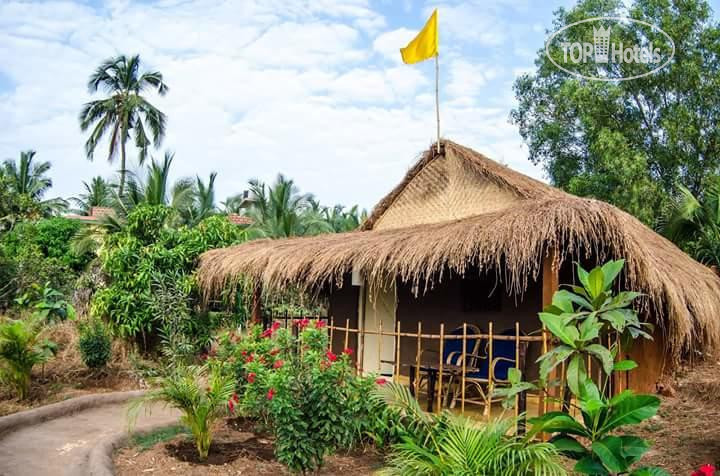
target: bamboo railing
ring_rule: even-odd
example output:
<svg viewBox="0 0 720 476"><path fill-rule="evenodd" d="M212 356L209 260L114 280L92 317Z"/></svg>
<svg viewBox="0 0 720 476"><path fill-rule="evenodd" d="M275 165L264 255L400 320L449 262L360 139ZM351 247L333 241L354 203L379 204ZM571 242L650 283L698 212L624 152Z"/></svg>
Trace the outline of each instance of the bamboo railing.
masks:
<svg viewBox="0 0 720 476"><path fill-rule="evenodd" d="M555 377L561 381L559 386L517 395L512 410L502 410L499 398L492 398L492 391L496 386L508 385L507 381L497 381L494 377L493 366L496 342L514 341L514 366L526 376L527 370L538 364L528 359L527 352L530 345L536 345L541 356L550 351L555 343L547 330L541 328L529 335L522 334L520 322L514 322L513 327L503 334L496 332L493 321L482 323L488 329L486 333L468 333L468 323L462 323L462 334L448 333L444 323L439 323L439 333L431 333L423 330L423 322L417 322L417 327L411 330L405 329L399 319L391 329L384 328L380 320L373 330L361 325L352 328L350 319L337 320L333 317L303 316L310 319L322 319L327 324L326 328L329 336L329 350L338 353L347 347L352 349L358 375L378 374L409 386L418 400L422 400L421 379L429 380L429 372L435 373L435 389L431 393L430 382L426 382L425 403L437 413L447 406L451 390L457 407L452 410L468 416L488 419L498 415L508 416L513 415L518 419L517 432L523 432L525 428L525 419L559 409L566 405L566 386L564 369L557 370ZM487 379L477 383L476 388L485 388L480 400L468 396L470 378L467 374L479 370L472 366L473 360L467 341L477 339L487 342L485 348L479 351L488 359ZM451 365L442 358L447 342L462 340L459 365ZM383 338L392 338L394 348L392 360L383 360ZM375 368L363 368L367 352L376 352ZM280 321L285 327L291 327L293 321L301 317L273 316L272 320ZM377 344L375 349L368 348L366 341L367 336L377 336ZM618 392L623 386L621 377L611 384L612 392ZM433 362L422 356L428 349L438 353ZM436 342L438 350L427 348L423 345ZM592 362L588 361L588 373L592 376ZM414 348L415 355L401 359ZM469 404L479 404L480 408L470 409ZM611 345L613 341L608 337L607 345ZM352 347L351 338L355 340L355 348ZM455 387L450 389L451 382ZM383 373L384 368L390 368Z"/></svg>

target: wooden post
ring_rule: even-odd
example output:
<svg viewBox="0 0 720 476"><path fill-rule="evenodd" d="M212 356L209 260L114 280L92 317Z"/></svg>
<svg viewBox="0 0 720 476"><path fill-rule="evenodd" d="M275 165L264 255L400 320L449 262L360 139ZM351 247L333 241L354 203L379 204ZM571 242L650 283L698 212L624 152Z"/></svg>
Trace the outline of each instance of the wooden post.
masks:
<svg viewBox="0 0 720 476"><path fill-rule="evenodd" d="M489 323L488 342L488 390L486 406L485 410L487 414L488 422L491 418L492 408L493 378L494 376L493 373L493 323L491 320Z"/></svg>
<svg viewBox="0 0 720 476"><path fill-rule="evenodd" d="M543 309L552 303L552 299L559 286L559 252L555 246L549 246L546 255L543 260L542 269ZM548 380L552 381L557 379L557 368L548 375ZM559 397L559 390L550 389L548 393L555 397ZM550 402L550 411L554 410L553 402ZM544 411L547 411L547 402L544 402L546 406ZM551 341L547 343L551 346ZM551 349L547 349L546 352Z"/></svg>
<svg viewBox="0 0 720 476"><path fill-rule="evenodd" d="M416 398L420 397L419 396L419 385L420 377L421 355L422 351L421 346L422 322L418 320L417 337L416 365L415 368L415 377L414 381Z"/></svg>
<svg viewBox="0 0 720 476"><path fill-rule="evenodd" d="M328 350L332 352L334 335L334 316L330 316L329 335L329 348Z"/></svg>
<svg viewBox="0 0 720 476"><path fill-rule="evenodd" d="M466 321L463 325L463 334L461 364L462 362L461 387L461 414L464 415L465 410L466 376L467 344L467 325Z"/></svg>
<svg viewBox="0 0 720 476"><path fill-rule="evenodd" d="M401 322L398 320L396 328L396 344L395 363L394 382L398 382L400 375L400 354L401 326Z"/></svg>
<svg viewBox="0 0 720 476"><path fill-rule="evenodd" d="M517 396L516 403L516 416L523 415L517 421L516 435L521 435L525 434L527 417L527 392L522 392ZM524 372L526 370L527 352L528 345L520 343L520 323L516 321L516 368ZM522 361L523 369L520 368L520 364ZM522 352L520 348L522 344Z"/></svg>
<svg viewBox="0 0 720 476"><path fill-rule="evenodd" d="M515 369L520 371L519 367L520 355L519 322L516 321L515 326ZM516 422L516 433L518 433L520 428L520 424L518 419L519 413L519 396L516 394L515 399L514 411Z"/></svg>
<svg viewBox="0 0 720 476"><path fill-rule="evenodd" d="M376 314L376 319L378 334L378 374L381 375L382 373L382 342L383 338L382 327L382 320L378 321Z"/></svg>
<svg viewBox="0 0 720 476"><path fill-rule="evenodd" d="M437 413L440 413L442 409L442 392L443 374L443 370L444 338L444 323L440 323L440 336L439 359L438 377L437 384L437 407L436 409Z"/></svg>
<svg viewBox="0 0 720 476"><path fill-rule="evenodd" d="M343 350L348 348L349 346L349 328L350 320L346 318L345 331L344 346Z"/></svg>
<svg viewBox="0 0 720 476"><path fill-rule="evenodd" d="M262 320L262 285L258 282L255 286L253 290L252 302L251 317L251 322L254 324L260 324Z"/></svg>
<svg viewBox="0 0 720 476"><path fill-rule="evenodd" d="M540 395L539 408L538 406L539 417L541 411L543 416L548 411L547 405L547 401L543 393L547 390L547 385L545 384ZM546 329L543 325L542 334L542 355L548 354L548 340L547 335L548 331Z"/></svg>
<svg viewBox="0 0 720 476"><path fill-rule="evenodd" d="M359 345L358 356L358 369L359 375L363 376L364 345L365 335L365 323L363 318L359 326L358 347Z"/></svg>

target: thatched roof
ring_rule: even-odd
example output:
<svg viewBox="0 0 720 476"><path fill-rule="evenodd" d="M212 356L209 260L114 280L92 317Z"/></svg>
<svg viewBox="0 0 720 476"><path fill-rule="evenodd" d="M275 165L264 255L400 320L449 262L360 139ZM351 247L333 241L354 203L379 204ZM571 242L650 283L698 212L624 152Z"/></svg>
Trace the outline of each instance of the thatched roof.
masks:
<svg viewBox="0 0 720 476"><path fill-rule="evenodd" d="M628 287L646 293L675 355L701 344L715 346L720 340L720 280L711 270L692 259L671 243L630 215L607 203L573 196L511 170L471 150L448 141L441 156L433 155L434 145L409 172L404 181L379 203L361 231L277 240L257 240L233 247L209 251L202 256L199 271L200 283L207 295L216 294L227 285L244 277L262 282L266 287L275 288L291 285L316 289L329 283L340 283L344 274L356 269L372 282L388 276L396 276L405 281L424 284L440 280L448 270L461 274L472 265L485 269L503 269L502 281L510 292L519 294L541 273L543 256L552 246L564 251L560 257L577 256L580 251L594 253L602 259L623 257L627 260L626 277ZM414 225L400 227L394 222L380 226L393 208L417 198L410 187L433 162L458 157L479 177L511 193L508 199L484 212L482 202L477 206L481 213L448 220L441 216L432 224L422 212Z"/></svg>

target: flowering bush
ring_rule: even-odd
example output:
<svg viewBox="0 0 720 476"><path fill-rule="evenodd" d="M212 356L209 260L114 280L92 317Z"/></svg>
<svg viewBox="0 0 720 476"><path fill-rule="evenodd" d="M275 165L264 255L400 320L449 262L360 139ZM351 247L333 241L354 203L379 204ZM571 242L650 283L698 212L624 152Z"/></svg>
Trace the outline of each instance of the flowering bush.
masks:
<svg viewBox="0 0 720 476"><path fill-rule="evenodd" d="M228 362L239 382L239 406L245 415L264 420L276 437L276 457L293 471L306 472L320 468L325 456L335 450L353 446L368 433L368 416L372 402L369 396L376 384L374 378L355 377L350 360L352 349L346 349L338 355L328 350L328 334L322 322L303 319L295 322L298 332L297 338L277 322L265 331L253 326L243 338L229 334L221 338L218 353L218 359Z"/></svg>
<svg viewBox="0 0 720 476"><path fill-rule="evenodd" d="M706 464L702 466L698 469L698 470L692 473L692 476L714 476L716 468L712 465L710 464Z"/></svg>

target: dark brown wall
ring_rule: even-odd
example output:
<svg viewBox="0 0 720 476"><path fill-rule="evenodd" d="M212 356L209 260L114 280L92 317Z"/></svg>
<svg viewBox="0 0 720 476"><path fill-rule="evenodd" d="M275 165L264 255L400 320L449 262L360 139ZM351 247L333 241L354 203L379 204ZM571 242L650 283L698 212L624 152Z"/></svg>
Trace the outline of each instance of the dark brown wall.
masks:
<svg viewBox="0 0 720 476"><path fill-rule="evenodd" d="M446 334L465 323L477 325L484 333L489 329L488 323L492 320L494 333L499 333L507 329L514 329L515 323L519 321L521 332L528 334L534 332L542 327L536 315L542 308L542 285L538 282L531 282L523 296L514 297L506 295L503 284L498 283L495 292L502 294L500 310L491 311L487 310L469 311L464 310L463 299L463 277L453 276L440 283L424 294L414 295L411 286L404 284L398 284L398 302L397 317L404 332L416 332L418 323L421 320L423 333L438 334L443 322ZM411 337L401 338L401 362L406 365L415 361L417 340ZM439 340L423 340L422 348L438 350ZM539 346L533 345L529 350L528 361L533 363L539 354ZM488 295L476 296L480 301Z"/></svg>
<svg viewBox="0 0 720 476"><path fill-rule="evenodd" d="M344 327L348 318L350 323L350 328L355 329L359 329L358 320L358 307L360 287L356 286L351 286L351 280L349 275L345 277L343 287L339 288L334 288L329 295L329 315L333 318L335 326ZM332 350L337 353L341 352L344 348L345 336L344 332L334 332L333 337ZM354 350L353 361L357 355L358 346L356 333L349 333L349 347Z"/></svg>

